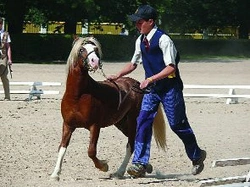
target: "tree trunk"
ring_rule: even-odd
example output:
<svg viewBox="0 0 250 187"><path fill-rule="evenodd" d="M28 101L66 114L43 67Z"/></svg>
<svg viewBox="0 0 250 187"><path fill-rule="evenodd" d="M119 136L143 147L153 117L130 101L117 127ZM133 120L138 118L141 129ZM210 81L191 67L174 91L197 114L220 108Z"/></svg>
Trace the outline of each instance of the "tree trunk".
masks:
<svg viewBox="0 0 250 187"><path fill-rule="evenodd" d="M240 23L239 32L239 39L249 39L249 29L248 24L246 24L242 23L241 25Z"/></svg>
<svg viewBox="0 0 250 187"><path fill-rule="evenodd" d="M68 19L65 23L64 28L64 33L67 34L76 34L76 24L78 24L74 21L68 21Z"/></svg>
<svg viewBox="0 0 250 187"><path fill-rule="evenodd" d="M249 23L250 25L250 17L249 19L250 13L249 15L250 1L248 0L243 0L239 1L238 6L240 7L238 8L239 16L238 14L240 22L239 25L239 39L248 39L249 31L250 27Z"/></svg>
<svg viewBox="0 0 250 187"><path fill-rule="evenodd" d="M8 31L12 34L21 34L23 31L23 23L25 12L25 8L26 0L17 0L19 1L13 0L7 0L6 3L6 20L8 24Z"/></svg>

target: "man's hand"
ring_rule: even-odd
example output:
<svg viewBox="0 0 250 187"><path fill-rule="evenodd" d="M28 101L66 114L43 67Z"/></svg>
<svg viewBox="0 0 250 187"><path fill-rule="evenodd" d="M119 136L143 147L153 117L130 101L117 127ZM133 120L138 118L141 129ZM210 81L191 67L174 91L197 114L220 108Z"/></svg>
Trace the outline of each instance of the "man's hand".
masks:
<svg viewBox="0 0 250 187"><path fill-rule="evenodd" d="M142 81L140 85L140 87L142 90L146 88L147 88L150 83L150 80L146 79Z"/></svg>
<svg viewBox="0 0 250 187"><path fill-rule="evenodd" d="M8 63L11 79L12 77L12 73L13 71L11 67L12 65L12 61L10 65L10 63ZM9 60L9 62L10 62L10 61Z"/></svg>
<svg viewBox="0 0 250 187"><path fill-rule="evenodd" d="M108 80L113 81L117 80L119 77L118 75L111 75L107 77Z"/></svg>
<svg viewBox="0 0 250 187"><path fill-rule="evenodd" d="M143 80L140 85L140 89L144 89L148 87L148 85L152 83L153 81L153 79L152 78L148 78L144 80Z"/></svg>

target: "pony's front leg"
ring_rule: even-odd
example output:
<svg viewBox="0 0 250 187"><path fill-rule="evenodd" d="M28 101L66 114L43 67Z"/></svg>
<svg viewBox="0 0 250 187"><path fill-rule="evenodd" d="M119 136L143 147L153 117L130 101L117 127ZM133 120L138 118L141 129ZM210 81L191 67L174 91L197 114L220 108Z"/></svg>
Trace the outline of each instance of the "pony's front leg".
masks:
<svg viewBox="0 0 250 187"><path fill-rule="evenodd" d="M50 177L54 180L59 180L59 175L61 172L62 164L64 156L65 156L66 150L69 144L71 136L75 129L70 127L64 122L63 125L63 129L62 138L61 142L59 146L58 157L56 164L56 165L53 172Z"/></svg>
<svg viewBox="0 0 250 187"><path fill-rule="evenodd" d="M108 170L108 166L107 161L103 160L99 160L96 156L97 151L96 150L98 140L100 131L100 127L99 127L95 124L91 126L89 130L90 130L90 141L88 151L88 155L92 160L94 163L96 168L100 169L102 171L107 172Z"/></svg>

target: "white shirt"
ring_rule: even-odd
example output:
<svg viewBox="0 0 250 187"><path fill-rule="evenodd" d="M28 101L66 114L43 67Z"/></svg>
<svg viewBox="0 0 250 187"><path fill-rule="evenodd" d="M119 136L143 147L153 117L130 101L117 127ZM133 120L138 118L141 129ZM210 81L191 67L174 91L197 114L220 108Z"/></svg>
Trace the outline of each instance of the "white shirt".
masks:
<svg viewBox="0 0 250 187"><path fill-rule="evenodd" d="M175 61L177 51L175 47L173 42L169 36L165 34L164 34L160 37L159 42L159 46L163 53L163 59L166 66L170 64L176 64ZM142 62L142 56L141 58L142 53L140 48L141 42L141 36L143 35L140 35L137 39L135 45L135 51L133 56L131 60L131 63L135 63L137 64ZM155 33L157 29L157 26L155 26L148 34L146 37L150 44L151 37L152 38Z"/></svg>
<svg viewBox="0 0 250 187"><path fill-rule="evenodd" d="M4 29L0 30L0 40L1 38L0 42L2 42L2 39L4 34L4 30L2 30ZM7 43L10 43L11 41L9 34L7 37ZM0 55L2 55L3 54L1 48L0 51Z"/></svg>
<svg viewBox="0 0 250 187"><path fill-rule="evenodd" d="M4 29L0 30L1 37L1 41L2 39L4 34L4 30L2 30ZM7 43L10 43L11 41L10 36L8 34Z"/></svg>

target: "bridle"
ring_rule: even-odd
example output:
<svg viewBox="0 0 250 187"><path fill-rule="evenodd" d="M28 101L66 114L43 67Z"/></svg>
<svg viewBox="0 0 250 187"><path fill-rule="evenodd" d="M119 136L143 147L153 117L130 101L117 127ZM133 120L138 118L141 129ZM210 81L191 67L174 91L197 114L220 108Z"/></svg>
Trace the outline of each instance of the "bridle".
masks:
<svg viewBox="0 0 250 187"><path fill-rule="evenodd" d="M150 90L146 89L141 89L139 88L139 84L132 85L128 92L126 93L124 97L122 97L121 91L118 85L115 81L111 80L109 80L112 83L116 86L119 92L119 103L117 109L118 110L119 110L122 103L123 103L130 93L132 91L136 92L140 94L144 94L150 92ZM87 53L86 57L82 59L83 66L89 71L91 72L95 72L96 70L90 66L88 58L89 56L89 55L95 52L96 52L95 49ZM84 41L81 46L80 50L79 51L79 55L83 55L82 54L84 51L84 45L89 44L96 45L93 42L89 41ZM102 74L104 78L109 79L108 78L104 72L102 67L104 67L100 59L98 66L101 71ZM96 55L100 58L99 54L97 53Z"/></svg>
<svg viewBox="0 0 250 187"><path fill-rule="evenodd" d="M89 60L88 59L89 55L93 53L94 52L96 51L93 50L91 51L87 54L85 58L82 59L83 66L87 68L88 71L94 71L94 70L89 64ZM83 53L84 49L82 47L79 51L79 55L81 55Z"/></svg>
<svg viewBox="0 0 250 187"><path fill-rule="evenodd" d="M83 66L89 71L91 72L95 72L96 70L89 65L89 61L88 59L89 55L96 52L94 48L93 50L88 53L87 53L86 57L82 59ZM84 51L84 45L89 44L95 45L91 42L84 42L82 45L82 46L79 51L79 55L81 55ZM100 60L98 65L99 69L102 69L102 63ZM98 52L96 55L99 57L99 56Z"/></svg>

